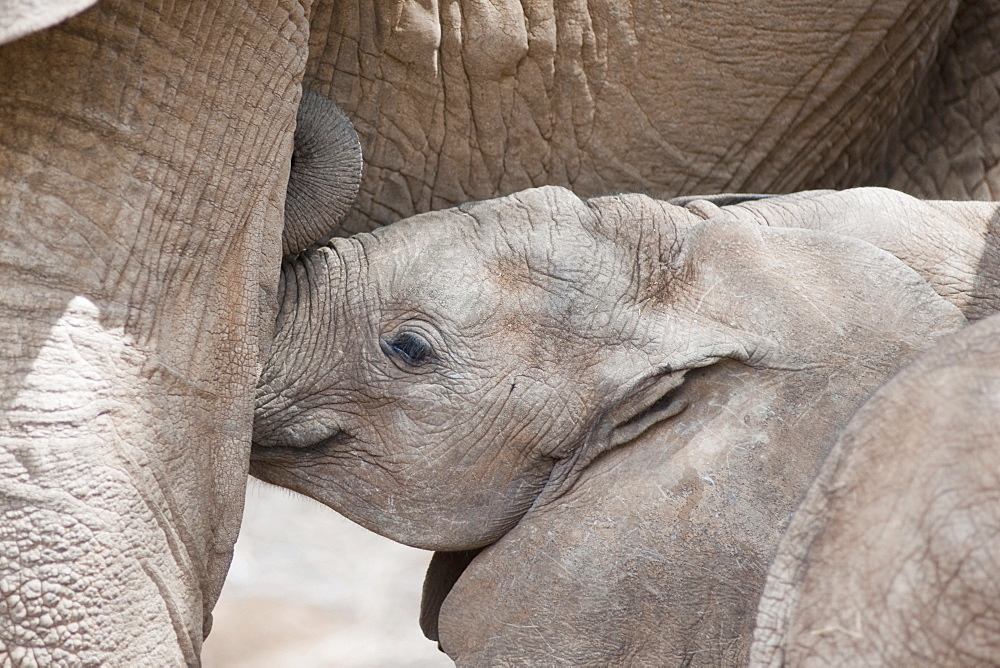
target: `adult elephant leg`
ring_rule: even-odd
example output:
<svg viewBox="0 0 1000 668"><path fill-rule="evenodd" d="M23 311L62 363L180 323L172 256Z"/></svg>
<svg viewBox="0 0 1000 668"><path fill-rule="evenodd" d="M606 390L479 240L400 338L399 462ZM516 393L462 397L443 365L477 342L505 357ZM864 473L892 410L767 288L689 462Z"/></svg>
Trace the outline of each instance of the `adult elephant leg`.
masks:
<svg viewBox="0 0 1000 668"><path fill-rule="evenodd" d="M0 656L17 664L196 664L211 610L224 580L240 521L258 365L269 345L281 244L282 213L307 30L304 7L290 0L249 2L106 2L54 28L0 47L0 358Z"/></svg>

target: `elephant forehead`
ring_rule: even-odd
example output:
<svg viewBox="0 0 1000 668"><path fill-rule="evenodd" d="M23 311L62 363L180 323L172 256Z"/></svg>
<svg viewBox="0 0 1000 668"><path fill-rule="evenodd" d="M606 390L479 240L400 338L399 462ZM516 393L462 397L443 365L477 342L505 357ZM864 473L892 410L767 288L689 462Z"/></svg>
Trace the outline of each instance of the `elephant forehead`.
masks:
<svg viewBox="0 0 1000 668"><path fill-rule="evenodd" d="M501 305L501 296L489 278L489 269L479 248L469 237L467 226L457 225L453 217L444 215L427 220L420 225L394 230L394 234L379 235L376 243L367 244L358 271L363 283L371 290L384 310L405 315L427 314L452 323L481 322Z"/></svg>
<svg viewBox="0 0 1000 668"><path fill-rule="evenodd" d="M375 232L372 244L365 244L365 270L384 304L393 309L431 311L461 319L464 314L479 320L496 319L536 325L553 316L563 321L567 315L592 312L611 294L621 294L622 290L609 290L613 284L629 278L631 271L613 271L616 253L588 232L583 222L584 215L593 215L576 197L566 206L559 189L554 189L556 197L542 197L545 193L530 192L529 207L516 196L476 203L467 207L420 215Z"/></svg>
<svg viewBox="0 0 1000 668"><path fill-rule="evenodd" d="M509 196L463 205L460 209L476 220L478 236L485 247L492 248L492 259L519 263L545 274L560 274L565 272L575 276L586 275L596 259L610 250L600 244L593 232L596 222L596 216L592 209L570 191L556 187L544 187L522 191Z"/></svg>
<svg viewBox="0 0 1000 668"><path fill-rule="evenodd" d="M614 255L614 249L595 235L593 229L597 224L596 213L570 191L555 187L542 187L523 191L504 197L468 203L456 208L414 216L374 232L379 253L390 269L405 265L437 275L445 275L449 267L461 267L463 272L496 275L506 268L525 269L537 275L524 277L538 283L544 275L577 282L594 277L595 264L603 264Z"/></svg>
<svg viewBox="0 0 1000 668"><path fill-rule="evenodd" d="M535 312L541 317L551 316L562 317L579 313L592 313L613 304L616 298L627 291L634 269L634 258L625 257L616 244L594 232L597 223L594 211L569 191L561 188L547 187L528 190L504 198L476 203L462 208L477 220L477 240L483 250L480 256L485 268L484 275L504 294L514 299L521 313Z"/></svg>

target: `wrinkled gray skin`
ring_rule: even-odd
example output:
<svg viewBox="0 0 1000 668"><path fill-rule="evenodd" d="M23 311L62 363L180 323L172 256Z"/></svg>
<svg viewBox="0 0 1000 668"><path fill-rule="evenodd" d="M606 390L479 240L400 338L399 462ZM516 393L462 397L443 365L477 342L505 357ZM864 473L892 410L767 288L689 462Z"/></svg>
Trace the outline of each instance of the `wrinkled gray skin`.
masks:
<svg viewBox="0 0 1000 668"><path fill-rule="evenodd" d="M945 340L883 387L852 419L794 517L769 573L760 608L752 655L752 665L992 665L1000 654L1000 395L1000 316L992 317Z"/></svg>
<svg viewBox="0 0 1000 668"><path fill-rule="evenodd" d="M782 192L879 184L931 199L995 199L1000 191L1000 0L778 0L770 2L651 0L512 0L439 2L435 0L317 0L312 7L305 86L338 102L358 128L367 163L359 200L344 226L348 232L364 231L419 213L544 185L562 185L583 196L640 191L659 198L721 192Z"/></svg>
<svg viewBox="0 0 1000 668"><path fill-rule="evenodd" d="M44 1L0 4L0 41L22 37L0 45L0 415L0 665L195 665L228 568L242 515L254 393L260 362L267 354L273 321L285 192L308 24L304 11L290 0L248 2L238 10L196 11L185 4L105 2L47 31L25 35L93 3Z"/></svg>
<svg viewBox="0 0 1000 668"><path fill-rule="evenodd" d="M993 306L997 274L978 267L995 208L992 204L923 203L891 191L865 190L764 199L722 208L702 200L678 206L633 194L582 201L566 190L549 187L430 214L334 243L284 265L274 346L259 389L251 467L253 475L312 496L374 531L407 544L438 550L467 550L490 544L462 575L438 614L436 608L467 559L437 559L429 574L424 626L459 663L639 661L728 663L745 660L765 568L792 512L840 429L874 389L933 342ZM910 265L856 236L868 236L885 247L907 239ZM944 226L951 248L943 249L932 234Z"/></svg>
<svg viewBox="0 0 1000 668"><path fill-rule="evenodd" d="M274 325L286 189L293 155L293 134L310 131L309 97L295 120L307 50L308 12L295 0L257 0L241 3L105 2L48 30L28 35L94 3L26 0L0 3L0 378L0 665L196 665L239 530L248 467L254 393ZM325 111L317 121L326 143L308 153L309 181L324 178L323 164L356 170L360 165L352 130ZM358 177L333 179L348 189L328 210L352 201Z"/></svg>
<svg viewBox="0 0 1000 668"><path fill-rule="evenodd" d="M445 205L553 182L590 194L640 188L661 197L724 190L768 191L883 183L924 195L984 198L996 192L999 116L996 112L997 2L878 0L750 3L706 2L435 3L266 0L215 3L126 0L20 0L0 8L0 474L0 591L9 614L0 615L0 657L23 661L194 663L229 562L240 521L255 386L272 332L288 167L300 85L339 101L358 125L369 160L351 231ZM330 234L328 229L287 243L294 251Z"/></svg>

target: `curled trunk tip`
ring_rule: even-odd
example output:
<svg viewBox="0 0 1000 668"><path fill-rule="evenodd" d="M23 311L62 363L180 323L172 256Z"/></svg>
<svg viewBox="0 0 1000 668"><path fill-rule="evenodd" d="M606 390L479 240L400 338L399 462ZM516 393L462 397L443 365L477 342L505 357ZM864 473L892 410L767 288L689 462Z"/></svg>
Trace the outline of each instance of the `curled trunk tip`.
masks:
<svg viewBox="0 0 1000 668"><path fill-rule="evenodd" d="M291 168L285 203L285 222L282 240L283 255L287 256L320 246L334 236L340 229L340 224L352 205L359 191L363 164L360 143L351 121L335 104L323 96L304 89L298 112Z"/></svg>

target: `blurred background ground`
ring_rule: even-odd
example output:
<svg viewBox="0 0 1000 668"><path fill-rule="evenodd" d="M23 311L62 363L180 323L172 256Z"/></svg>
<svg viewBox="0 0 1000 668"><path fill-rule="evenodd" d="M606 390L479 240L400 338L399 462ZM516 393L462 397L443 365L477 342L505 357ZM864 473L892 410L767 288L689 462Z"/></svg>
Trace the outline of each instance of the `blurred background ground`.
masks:
<svg viewBox="0 0 1000 668"><path fill-rule="evenodd" d="M424 638L418 626L420 588L431 553L402 546L367 531L312 500L251 480L248 490L243 526L225 588L215 609L213 630L204 647L203 660L205 668L256 668L397 667L428 668L453 665L432 642Z"/></svg>

